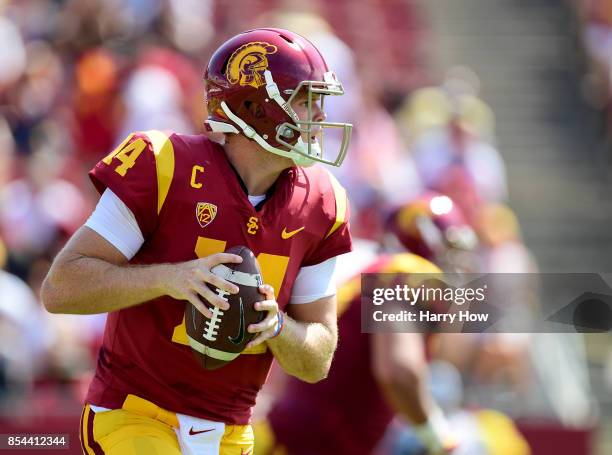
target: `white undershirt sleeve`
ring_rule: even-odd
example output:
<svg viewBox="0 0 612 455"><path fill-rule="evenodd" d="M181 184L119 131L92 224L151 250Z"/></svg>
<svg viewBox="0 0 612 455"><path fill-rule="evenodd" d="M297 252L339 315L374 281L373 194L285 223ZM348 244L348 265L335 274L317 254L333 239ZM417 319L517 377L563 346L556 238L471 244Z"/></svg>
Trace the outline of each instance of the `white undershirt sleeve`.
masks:
<svg viewBox="0 0 612 455"><path fill-rule="evenodd" d="M316 265L302 267L298 273L294 283L290 300L290 304L303 304L310 303L322 298L332 296L336 294L336 256Z"/></svg>
<svg viewBox="0 0 612 455"><path fill-rule="evenodd" d="M85 224L88 227L95 231L116 247L129 261L138 251L144 242L144 238L133 213L121 200L117 195L107 188L103 193L95 209Z"/></svg>

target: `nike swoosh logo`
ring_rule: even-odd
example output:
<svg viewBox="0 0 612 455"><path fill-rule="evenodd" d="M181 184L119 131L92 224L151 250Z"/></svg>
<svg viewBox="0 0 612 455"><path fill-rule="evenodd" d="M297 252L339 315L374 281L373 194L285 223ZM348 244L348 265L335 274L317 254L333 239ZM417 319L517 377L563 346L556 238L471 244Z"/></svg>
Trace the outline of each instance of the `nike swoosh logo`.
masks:
<svg viewBox="0 0 612 455"><path fill-rule="evenodd" d="M240 297L240 314L239 318L240 320L239 325L239 329L236 337L228 337L229 341L236 345L240 345L244 341L245 335L245 329L244 310L242 300Z"/></svg>
<svg viewBox="0 0 612 455"><path fill-rule="evenodd" d="M290 238L301 231L306 227L303 226L295 230L288 232L286 230L286 226L281 233L282 240L283 239L288 239Z"/></svg>
<svg viewBox="0 0 612 455"><path fill-rule="evenodd" d="M191 427L189 433L189 435L195 435L212 431L214 431L214 427L213 429L202 430L198 431L194 431L193 428L194 427Z"/></svg>

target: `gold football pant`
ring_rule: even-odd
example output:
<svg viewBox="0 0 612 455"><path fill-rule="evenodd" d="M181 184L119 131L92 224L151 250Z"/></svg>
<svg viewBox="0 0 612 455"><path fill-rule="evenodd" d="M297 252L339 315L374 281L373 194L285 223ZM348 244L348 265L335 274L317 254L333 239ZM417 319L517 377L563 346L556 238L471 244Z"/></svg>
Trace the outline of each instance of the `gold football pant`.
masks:
<svg viewBox="0 0 612 455"><path fill-rule="evenodd" d="M121 409L106 411L96 413L88 404L84 408L81 420L80 436L83 455L181 455L181 451L175 430L179 425L176 414L159 407L153 403L130 394L126 399ZM221 439L219 455L252 455L254 440L253 431L250 425L226 425L224 433Z"/></svg>

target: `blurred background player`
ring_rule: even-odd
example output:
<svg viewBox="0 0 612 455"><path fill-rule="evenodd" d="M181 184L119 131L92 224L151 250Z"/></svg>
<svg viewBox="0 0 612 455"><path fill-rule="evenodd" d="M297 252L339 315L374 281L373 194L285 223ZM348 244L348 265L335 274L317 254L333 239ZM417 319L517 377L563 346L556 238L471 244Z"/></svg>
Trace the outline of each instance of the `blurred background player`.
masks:
<svg viewBox="0 0 612 455"><path fill-rule="evenodd" d="M526 442L508 416L492 409L476 409L466 410L463 394L463 378L472 374L469 368L474 365L467 361L462 365L457 359L474 358L480 350L490 353L490 359L497 359L495 371L500 375L503 368L508 370L517 369L516 364L523 366L519 355L525 355L524 350L517 350L519 358L499 355L509 343L495 341L500 335L494 334L445 333L441 330L427 337L426 351L429 364L429 378L428 387L440 410L444 413L447 427L451 428L459 443L452 453L457 454L492 454L503 453L529 454L530 450ZM383 235L383 246L401 245L408 250L434 262L446 273L475 273L483 270L483 250L487 247L480 241L480 237L453 199L443 194L428 192L393 211L386 221L387 230ZM422 444L418 428L395 421L389 428L381 447L393 455L419 453ZM480 367L488 363L481 359L475 364ZM499 353L493 346L498 346Z"/></svg>
<svg viewBox="0 0 612 455"><path fill-rule="evenodd" d="M268 418L274 441L272 445L263 438L255 453L322 454L345 453L370 454L380 441L395 412L416 426L424 444L432 454L445 453L445 438L450 437L443 418L427 391L427 369L423 336L418 333L393 333L361 334L360 273L440 273L439 269L427 260L409 253L379 256L371 243L356 243L355 251L342 257L343 274L351 270L357 273L345 277L339 289L339 346L328 378L317 385L304 387L290 380L268 414Z"/></svg>
<svg viewBox="0 0 612 455"><path fill-rule="evenodd" d="M438 274L442 270L420 255L401 251L406 249L431 257L444 258L450 264L451 258L459 259L453 252L469 253L476 248L476 235L465 222L459 210L448 197L430 193L400 207L389 216L384 235L382 252L378 252L375 244L363 241L357 243L354 251L342 257L339 293L339 345L329 377L317 385L305 386L290 379L278 401L273 404L268 416L273 442L262 439L256 453L320 454L343 453L370 454L378 447L395 414L409 424L419 443L413 448L430 454L450 453L457 448L458 436L453 434L443 414L429 392L427 360L431 338L419 333L361 333L361 273Z"/></svg>
<svg viewBox="0 0 612 455"><path fill-rule="evenodd" d="M460 272L469 273L479 270L479 262L476 255L478 240L476 233L472 227L467 221L458 205L449 197L443 194L431 192L427 192L393 210L387 218L381 240L383 250L398 250L402 248L434 263L445 272Z"/></svg>

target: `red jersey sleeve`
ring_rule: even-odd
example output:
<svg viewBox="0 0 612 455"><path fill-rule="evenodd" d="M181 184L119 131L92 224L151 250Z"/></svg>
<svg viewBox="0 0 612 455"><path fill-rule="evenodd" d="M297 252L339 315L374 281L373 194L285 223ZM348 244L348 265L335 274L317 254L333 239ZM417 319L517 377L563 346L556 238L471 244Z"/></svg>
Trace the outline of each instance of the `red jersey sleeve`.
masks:
<svg viewBox="0 0 612 455"><path fill-rule="evenodd" d="M309 253L302 264L306 266L318 264L328 259L348 252L352 250L352 244L349 226L349 219L350 213L349 202L346 191L333 175L326 171L325 172L327 183L322 185L322 193L321 193L323 213L323 223L325 227L324 233L321 239Z"/></svg>
<svg viewBox="0 0 612 455"><path fill-rule="evenodd" d="M133 213L145 239L155 230L158 220L158 215L161 210L171 182L174 170L174 160L172 144L168 136L158 131L149 131L145 133L134 133L130 135L114 150L97 164L89 173L90 178L100 194L107 188L113 191Z"/></svg>

